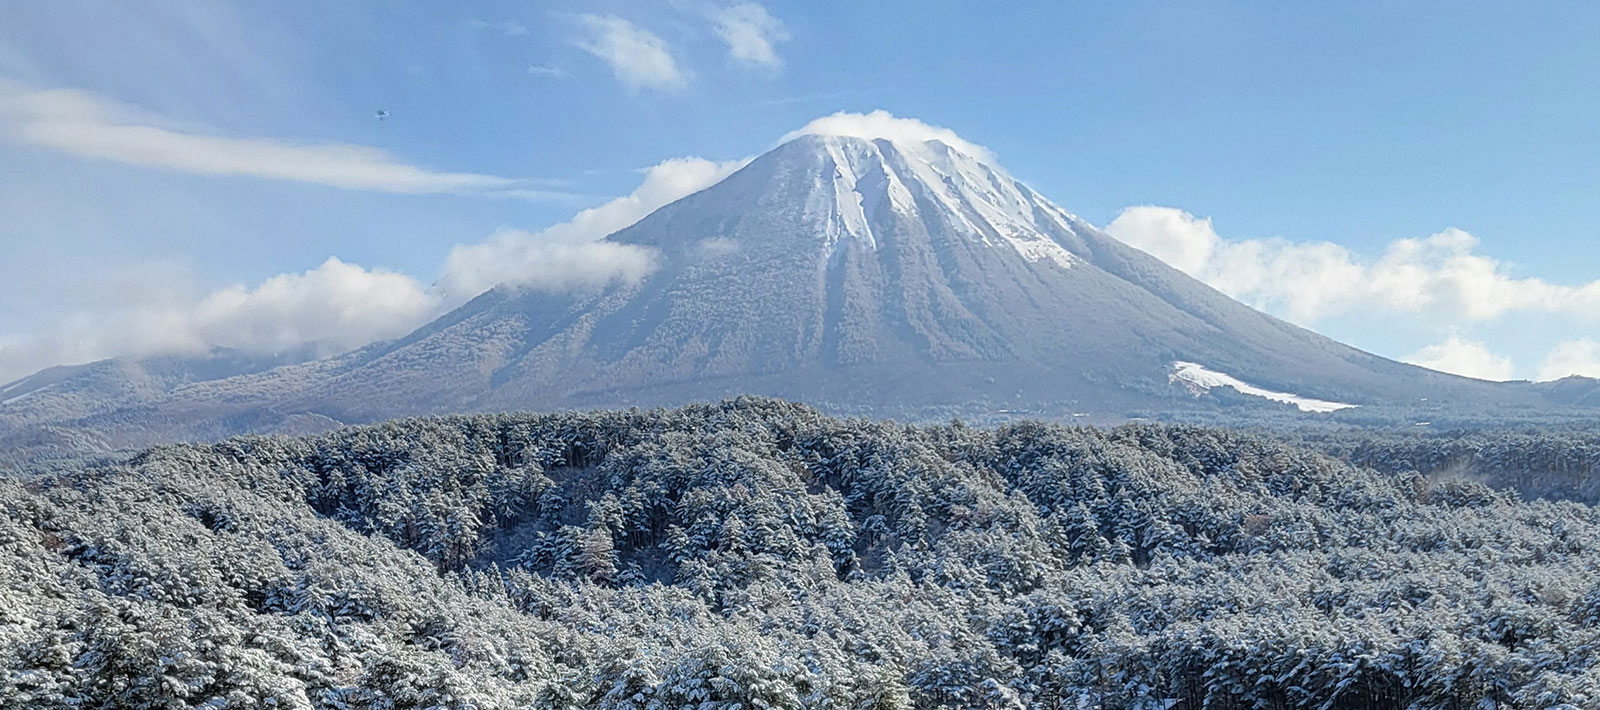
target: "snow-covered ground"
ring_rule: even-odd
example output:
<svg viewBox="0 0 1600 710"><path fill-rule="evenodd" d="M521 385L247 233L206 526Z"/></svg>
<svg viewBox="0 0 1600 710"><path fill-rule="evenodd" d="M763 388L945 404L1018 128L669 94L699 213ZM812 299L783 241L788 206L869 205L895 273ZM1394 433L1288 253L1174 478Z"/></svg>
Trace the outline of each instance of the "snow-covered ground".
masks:
<svg viewBox="0 0 1600 710"><path fill-rule="evenodd" d="M1209 369L1197 363L1178 361L1172 364L1173 371L1170 377L1171 381L1185 383L1197 396L1216 387L1228 387L1244 394L1293 405L1304 412L1326 413L1354 407L1358 405L1320 400L1287 393L1272 391L1246 383L1230 375Z"/></svg>
<svg viewBox="0 0 1600 710"><path fill-rule="evenodd" d="M5 404L20 401L45 388L41 388L24 392L20 394L11 394L12 392L21 388L24 380L19 380L9 385L0 388L0 404Z"/></svg>
<svg viewBox="0 0 1600 710"><path fill-rule="evenodd" d="M835 170L819 177L804 210L830 245L842 237L853 237L876 249L873 227L877 212L885 207L902 215L915 215L919 209L916 194L931 200L959 231L983 243L1009 246L1031 262L1047 260L1068 269L1081 260L1049 236L1050 231L1073 229L1065 211L1041 199L1002 170L940 141L888 140L890 147L855 137L824 136L820 139Z"/></svg>

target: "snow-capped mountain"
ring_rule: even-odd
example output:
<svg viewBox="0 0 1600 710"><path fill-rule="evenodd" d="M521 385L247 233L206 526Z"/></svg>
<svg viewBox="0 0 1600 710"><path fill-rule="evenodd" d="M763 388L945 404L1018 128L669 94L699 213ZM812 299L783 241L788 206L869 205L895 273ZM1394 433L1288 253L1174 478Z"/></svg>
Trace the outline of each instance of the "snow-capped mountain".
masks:
<svg viewBox="0 0 1600 710"><path fill-rule="evenodd" d="M1382 359L1262 314L1115 240L1005 173L982 150L956 139L807 134L793 137L708 189L669 204L607 239L651 252L657 267L648 277L573 295L501 286L405 337L324 360L188 384L140 403L141 417L102 413L72 425L106 431L114 443L136 443L215 432L220 420L265 429L311 417L347 422L426 412L669 404L749 393L786 397L846 411L903 415L942 407L1107 414L1217 406L1214 385L1290 412L1296 400L1360 406L1431 402L1540 404L1543 396L1532 387L1479 382ZM1178 372L1209 372L1206 388Z"/></svg>

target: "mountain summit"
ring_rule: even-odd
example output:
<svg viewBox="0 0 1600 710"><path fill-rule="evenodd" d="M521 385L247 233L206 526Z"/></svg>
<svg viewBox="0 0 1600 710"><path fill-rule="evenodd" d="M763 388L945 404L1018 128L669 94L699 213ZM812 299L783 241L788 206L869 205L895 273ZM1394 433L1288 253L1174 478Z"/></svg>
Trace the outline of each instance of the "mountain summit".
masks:
<svg viewBox="0 0 1600 710"><path fill-rule="evenodd" d="M1196 396L1230 390L1225 399L1313 411L1430 401L1536 403L1533 390L1446 375L1374 356L1257 312L1107 235L1010 176L982 150L950 134L909 134L890 124L833 130L824 118L713 186L663 207L606 239L649 252L656 267L647 277L572 294L499 286L406 337L323 360L182 386L142 406L136 423L113 411L79 424L125 432L110 439L125 444L217 431L221 420L237 429L273 428L277 420L367 421L410 413L668 404L748 393L787 397L845 411L899 415L938 408L1120 414L1197 407Z"/></svg>
<svg viewBox="0 0 1600 710"><path fill-rule="evenodd" d="M397 394L418 408L516 408L670 403L754 392L862 410L987 402L1007 409L1066 403L1079 410L1107 411L1193 395L1171 383L1175 363L1196 363L1273 390L1358 404L1472 386L1468 381L1376 358L1261 314L1116 241L1021 183L991 162L943 139L804 134L793 137L709 189L672 203L607 239L653 252L657 269L645 279L573 296L499 287L408 338L353 353L337 367L339 418L377 418Z"/></svg>

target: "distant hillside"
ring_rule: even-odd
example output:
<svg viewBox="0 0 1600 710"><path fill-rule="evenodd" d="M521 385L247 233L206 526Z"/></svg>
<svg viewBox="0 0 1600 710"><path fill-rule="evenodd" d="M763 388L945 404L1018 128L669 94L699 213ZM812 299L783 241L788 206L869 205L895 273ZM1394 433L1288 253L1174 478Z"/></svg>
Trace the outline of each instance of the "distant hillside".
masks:
<svg viewBox="0 0 1600 710"><path fill-rule="evenodd" d="M0 387L0 465L40 458L69 457L182 438L212 440L254 431L305 433L327 430L339 423L310 413L278 414L267 408L212 420L191 422L178 437L169 424L154 414L155 405L178 389L200 382L216 381L314 360L320 355L318 345L310 344L284 352L264 355L219 348L201 354L109 359L81 365L53 367Z"/></svg>
<svg viewBox="0 0 1600 710"><path fill-rule="evenodd" d="M1293 708L1364 709L1600 706L1600 511L1574 503L1522 502L1466 480L1377 473L1262 437L1192 427L1130 426L1112 431L1023 423L988 429L955 424L923 427L828 418L812 408L771 400L747 399L677 410L420 418L302 438L258 437L150 450L125 463L0 482L0 707L430 708Z"/></svg>
<svg viewBox="0 0 1600 710"><path fill-rule="evenodd" d="M223 348L200 354L108 359L81 365L53 367L0 386L0 430L44 422L73 421L116 410L148 405L179 387L197 382L217 380L313 360L319 355L316 345L308 345L285 352L266 355L254 354Z"/></svg>

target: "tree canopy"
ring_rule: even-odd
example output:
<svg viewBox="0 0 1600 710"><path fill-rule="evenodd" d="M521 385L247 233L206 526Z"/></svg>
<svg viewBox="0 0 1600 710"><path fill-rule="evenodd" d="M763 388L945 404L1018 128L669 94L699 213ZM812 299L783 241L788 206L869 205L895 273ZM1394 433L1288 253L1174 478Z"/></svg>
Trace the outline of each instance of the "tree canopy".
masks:
<svg viewBox="0 0 1600 710"><path fill-rule="evenodd" d="M0 481L0 660L0 704L9 707L562 708L1366 708L1600 707L1600 513L1579 501L1531 500L1458 476L1427 475L1394 447L1288 442L1265 435L1189 426L1135 425L1108 431L1037 423L921 426L829 418L798 404L750 398L673 410L461 416L404 420L302 438L252 437L150 450L131 459Z"/></svg>

